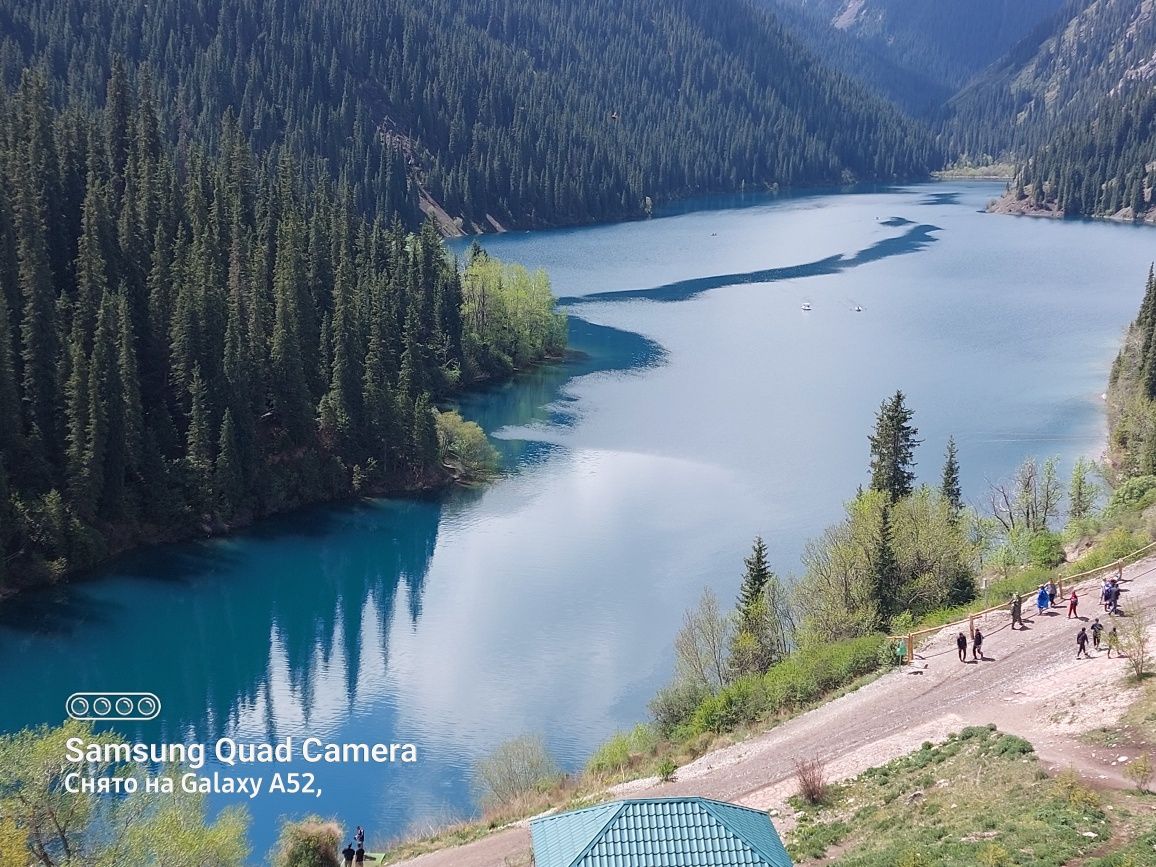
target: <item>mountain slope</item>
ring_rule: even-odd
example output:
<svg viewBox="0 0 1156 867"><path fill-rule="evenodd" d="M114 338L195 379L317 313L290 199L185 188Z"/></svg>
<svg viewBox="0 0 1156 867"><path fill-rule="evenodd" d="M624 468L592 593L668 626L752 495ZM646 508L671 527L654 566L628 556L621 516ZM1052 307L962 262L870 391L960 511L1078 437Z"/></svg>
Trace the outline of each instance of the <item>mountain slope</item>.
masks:
<svg viewBox="0 0 1156 867"><path fill-rule="evenodd" d="M1131 89L1128 94L1109 97L1092 119L1075 124L1060 132L1033 153L1020 167L1007 192L992 208L1003 212L1073 216L1100 216L1123 220L1156 222L1156 211L1153 207L1153 189L1156 185L1156 86L1148 85Z"/></svg>
<svg viewBox="0 0 1156 867"><path fill-rule="evenodd" d="M259 152L285 142L305 161L323 157L332 172L348 179L363 210L401 211L411 219L434 200L469 227L560 224L642 215L650 199L746 187L922 176L937 163L930 137L891 108L825 68L771 18L740 0L699 3L692 0L478 0L467 5L451 0L212 0L159 3L142 0L0 0L0 74L13 86L23 65L45 64L60 98L101 101L112 51L124 52L132 69L146 63L169 105L170 136L212 142L220 119L231 108Z"/></svg>
<svg viewBox="0 0 1156 867"><path fill-rule="evenodd" d="M1057 10L1065 0L838 0L761 0L775 8L799 12L811 26L801 26L800 33L820 56L874 87L906 106L926 110L950 96ZM893 70L904 70L904 76L895 77ZM846 49L847 40L856 47ZM835 34L847 37L842 43Z"/></svg>
<svg viewBox="0 0 1156 867"><path fill-rule="evenodd" d="M1053 18L1024 40L953 101L944 131L953 151L976 154L1030 151L1048 141L1057 131L1091 118L1108 98L1128 99L1130 92L1156 77L1156 4L1151 0L1069 0Z"/></svg>

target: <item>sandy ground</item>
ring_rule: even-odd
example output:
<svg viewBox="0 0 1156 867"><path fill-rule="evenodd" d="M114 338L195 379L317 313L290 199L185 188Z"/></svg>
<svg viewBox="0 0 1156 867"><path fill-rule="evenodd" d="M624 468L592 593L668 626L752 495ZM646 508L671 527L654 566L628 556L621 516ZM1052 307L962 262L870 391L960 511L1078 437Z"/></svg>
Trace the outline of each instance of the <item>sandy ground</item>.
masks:
<svg viewBox="0 0 1156 867"><path fill-rule="evenodd" d="M1034 606L1025 605L1027 629L1012 631L1007 613L991 613L978 621L986 636L984 661L960 663L955 650L955 630L937 634L921 648L913 664L748 740L707 754L678 770L675 781L664 784L652 777L612 788L611 797L706 796L771 811L781 833L793 824L793 810L784 802L795 790L793 768L795 759L816 757L825 761L831 780L845 779L915 750L924 741L937 741L967 725L993 723L1032 742L1045 766L1055 771L1070 766L1093 785L1125 787L1120 752L1088 745L1078 738L1082 733L1117 722L1132 700L1132 690L1123 684L1128 662L1094 652L1092 659L1075 660L1077 624L1060 608L1036 615ZM506 867L530 863L529 827L522 822L473 843L404 862L415 867ZM1156 560L1155 556L1126 568L1122 607L1127 611L1156 603ZM1084 626L1103 612L1096 604L1099 585L1087 585L1079 608Z"/></svg>

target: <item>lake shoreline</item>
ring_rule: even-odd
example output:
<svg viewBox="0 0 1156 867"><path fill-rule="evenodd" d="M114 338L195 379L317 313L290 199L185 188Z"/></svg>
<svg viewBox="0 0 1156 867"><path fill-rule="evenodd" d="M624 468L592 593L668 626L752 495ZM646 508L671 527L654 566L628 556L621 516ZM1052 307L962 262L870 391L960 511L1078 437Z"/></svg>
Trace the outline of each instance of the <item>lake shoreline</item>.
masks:
<svg viewBox="0 0 1156 867"><path fill-rule="evenodd" d="M40 576L22 580L9 575L7 584L0 586L0 606L27 593L50 587L85 582L121 558L143 549L233 537L264 523L315 507L350 505L355 503L385 500L404 500L413 501L444 496L446 492L458 486L474 487L490 483L490 479L472 481L461 478L444 465L418 479L379 482L361 491L350 490L336 495L294 503L286 508L249 516L233 521L214 521L204 516L184 527L163 529L142 524L129 533L114 525L101 528L108 533L109 549L99 560L57 576L47 572ZM479 379L446 396L443 406L463 397L516 381L522 376L542 367L562 364L582 356L567 349L561 355L544 357L504 377Z"/></svg>

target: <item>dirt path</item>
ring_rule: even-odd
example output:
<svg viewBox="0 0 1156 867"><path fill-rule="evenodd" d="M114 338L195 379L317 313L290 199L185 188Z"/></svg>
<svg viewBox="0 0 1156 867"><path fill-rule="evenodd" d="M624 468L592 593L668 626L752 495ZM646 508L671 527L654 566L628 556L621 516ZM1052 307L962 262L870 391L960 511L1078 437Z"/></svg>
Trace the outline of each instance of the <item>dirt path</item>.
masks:
<svg viewBox="0 0 1156 867"><path fill-rule="evenodd" d="M624 784L610 791L616 797L705 796L781 813L776 822L782 832L793 823L785 799L794 793L793 764L797 757L818 757L826 761L831 779L844 779L914 750L925 740L936 741L967 725L993 723L1032 742L1045 766L1056 770L1071 766L1094 786L1125 786L1118 754L1082 743L1079 734L1116 722L1131 702L1131 691L1122 685L1128 662L1101 654L1075 661L1075 639L1078 625L1059 608L1026 619L1028 629L1011 630L1007 613L993 613L978 621L986 636L984 662L959 663L954 644L955 632L938 634L918 652L915 663L749 740L708 754L679 769L675 782L664 784L653 778ZM470 844L403 862L414 867L500 867L529 863L529 831L522 823ZM1127 611L1156 603L1156 560L1154 556L1125 569L1122 607ZM1098 588L1080 595L1084 626L1103 611L1097 606Z"/></svg>

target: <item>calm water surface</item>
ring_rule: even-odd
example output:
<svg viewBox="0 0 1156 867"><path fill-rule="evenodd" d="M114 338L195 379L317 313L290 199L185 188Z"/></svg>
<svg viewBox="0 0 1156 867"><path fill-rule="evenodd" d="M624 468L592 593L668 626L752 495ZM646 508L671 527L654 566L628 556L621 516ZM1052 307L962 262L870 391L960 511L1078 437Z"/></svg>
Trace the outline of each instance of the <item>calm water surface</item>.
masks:
<svg viewBox="0 0 1156 867"><path fill-rule="evenodd" d="M753 535L764 535L780 572L796 572L803 544L840 516L841 505L866 478L866 436L880 401L899 387L907 393L925 443L917 457L924 480L936 480L947 435L959 441L966 495L980 501L987 481L1008 474L1026 455L1096 455L1106 432L1100 396L1122 331L1138 307L1156 233L1129 226L992 217L978 212L999 186L944 183L877 193L713 202L645 222L483 239L492 254L548 270L571 315L571 341L580 358L464 400L461 408L499 438L507 473L492 486L428 501L394 501L305 510L231 539L138 552L85 583L30 595L0 609L0 731L61 721L65 696L77 690L157 691L166 706L159 722L124 733L153 740L316 736L343 742L413 741L422 759L417 766L311 766L325 792L319 800L267 795L252 803L254 862L269 850L280 815L315 812L367 827L371 841L474 810L469 773L476 758L521 732L541 733L564 766L575 768L610 733L645 718L647 700L671 673L671 642L683 612L708 584L729 600Z"/></svg>

